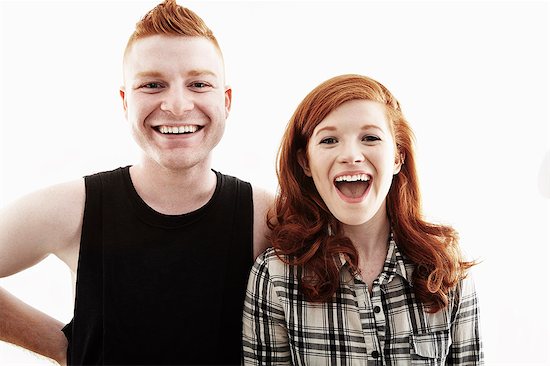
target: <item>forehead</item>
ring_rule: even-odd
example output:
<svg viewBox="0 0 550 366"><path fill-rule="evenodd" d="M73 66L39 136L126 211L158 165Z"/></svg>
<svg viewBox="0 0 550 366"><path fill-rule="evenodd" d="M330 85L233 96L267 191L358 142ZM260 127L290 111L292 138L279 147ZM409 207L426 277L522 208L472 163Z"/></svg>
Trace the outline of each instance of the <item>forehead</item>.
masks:
<svg viewBox="0 0 550 366"><path fill-rule="evenodd" d="M382 103L370 100L357 99L343 103L328 114L314 129L314 134L320 130L330 127L334 129L355 128L361 128L376 127L384 131L389 131L389 120L387 115L386 108Z"/></svg>
<svg viewBox="0 0 550 366"><path fill-rule="evenodd" d="M153 72L168 73L172 72L183 73L195 70L201 70L210 72L222 78L224 75L224 69L222 56L217 47L209 40L203 37L170 36L162 35L154 35L134 41L124 56L124 74L125 78L131 78L135 75L146 72Z"/></svg>

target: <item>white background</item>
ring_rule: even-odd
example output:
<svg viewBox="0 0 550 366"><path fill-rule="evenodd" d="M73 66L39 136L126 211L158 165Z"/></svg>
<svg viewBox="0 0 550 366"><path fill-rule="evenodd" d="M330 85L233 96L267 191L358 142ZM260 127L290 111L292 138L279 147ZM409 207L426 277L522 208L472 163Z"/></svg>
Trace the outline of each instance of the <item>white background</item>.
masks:
<svg viewBox="0 0 550 366"><path fill-rule="evenodd" d="M279 2L189 2L181 3L197 12L216 33L225 56L228 82L232 85L234 101L223 142L215 149L214 168L276 191L275 155L285 125L300 100L317 84L340 73L362 73L381 81L397 96L417 135L419 170L426 214L430 219L453 225L460 233L465 254L482 262L474 271L481 307L482 332L487 365L549 365L549 199L543 197L539 188L544 155L549 151L548 32L549 11L547 3L501 2ZM124 120L119 95L122 51L135 23L157 2L39 2L1 3L1 113L0 206L4 206L24 194L49 185L136 162L137 151ZM67 323L72 315L72 293L70 273L58 259L50 257L34 268L0 281L0 285L36 307ZM0 365L49 364L26 352L0 342Z"/></svg>

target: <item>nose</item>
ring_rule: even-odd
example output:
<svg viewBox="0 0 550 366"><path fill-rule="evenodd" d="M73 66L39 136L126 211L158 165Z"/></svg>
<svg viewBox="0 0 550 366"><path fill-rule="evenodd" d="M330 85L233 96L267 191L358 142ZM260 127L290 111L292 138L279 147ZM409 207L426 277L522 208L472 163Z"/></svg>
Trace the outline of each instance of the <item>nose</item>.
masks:
<svg viewBox="0 0 550 366"><path fill-rule="evenodd" d="M194 108L194 103L189 91L179 88L174 87L170 89L164 94L164 98L161 103L160 109L164 111L168 112L175 116L181 116Z"/></svg>
<svg viewBox="0 0 550 366"><path fill-rule="evenodd" d="M347 143L342 145L340 153L339 160L342 163L352 164L364 162L365 158L361 148L357 143Z"/></svg>

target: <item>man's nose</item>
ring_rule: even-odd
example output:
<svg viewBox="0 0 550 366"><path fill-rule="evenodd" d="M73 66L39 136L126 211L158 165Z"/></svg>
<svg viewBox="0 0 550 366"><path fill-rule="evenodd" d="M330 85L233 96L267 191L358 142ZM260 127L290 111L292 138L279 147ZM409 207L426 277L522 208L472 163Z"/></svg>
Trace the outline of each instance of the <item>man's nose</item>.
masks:
<svg viewBox="0 0 550 366"><path fill-rule="evenodd" d="M190 91L186 90L182 88L171 88L168 93L165 93L164 99L161 104L161 110L168 112L175 116L181 116L194 108L194 102Z"/></svg>

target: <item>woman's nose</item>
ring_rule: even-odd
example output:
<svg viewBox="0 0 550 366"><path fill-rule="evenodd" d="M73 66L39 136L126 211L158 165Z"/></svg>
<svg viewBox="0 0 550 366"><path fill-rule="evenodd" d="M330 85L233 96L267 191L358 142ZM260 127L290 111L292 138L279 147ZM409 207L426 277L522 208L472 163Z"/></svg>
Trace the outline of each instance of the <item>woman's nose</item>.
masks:
<svg viewBox="0 0 550 366"><path fill-rule="evenodd" d="M341 150L339 159L341 163L346 163L350 164L363 162L365 159L361 147L354 143L349 143L343 145Z"/></svg>

